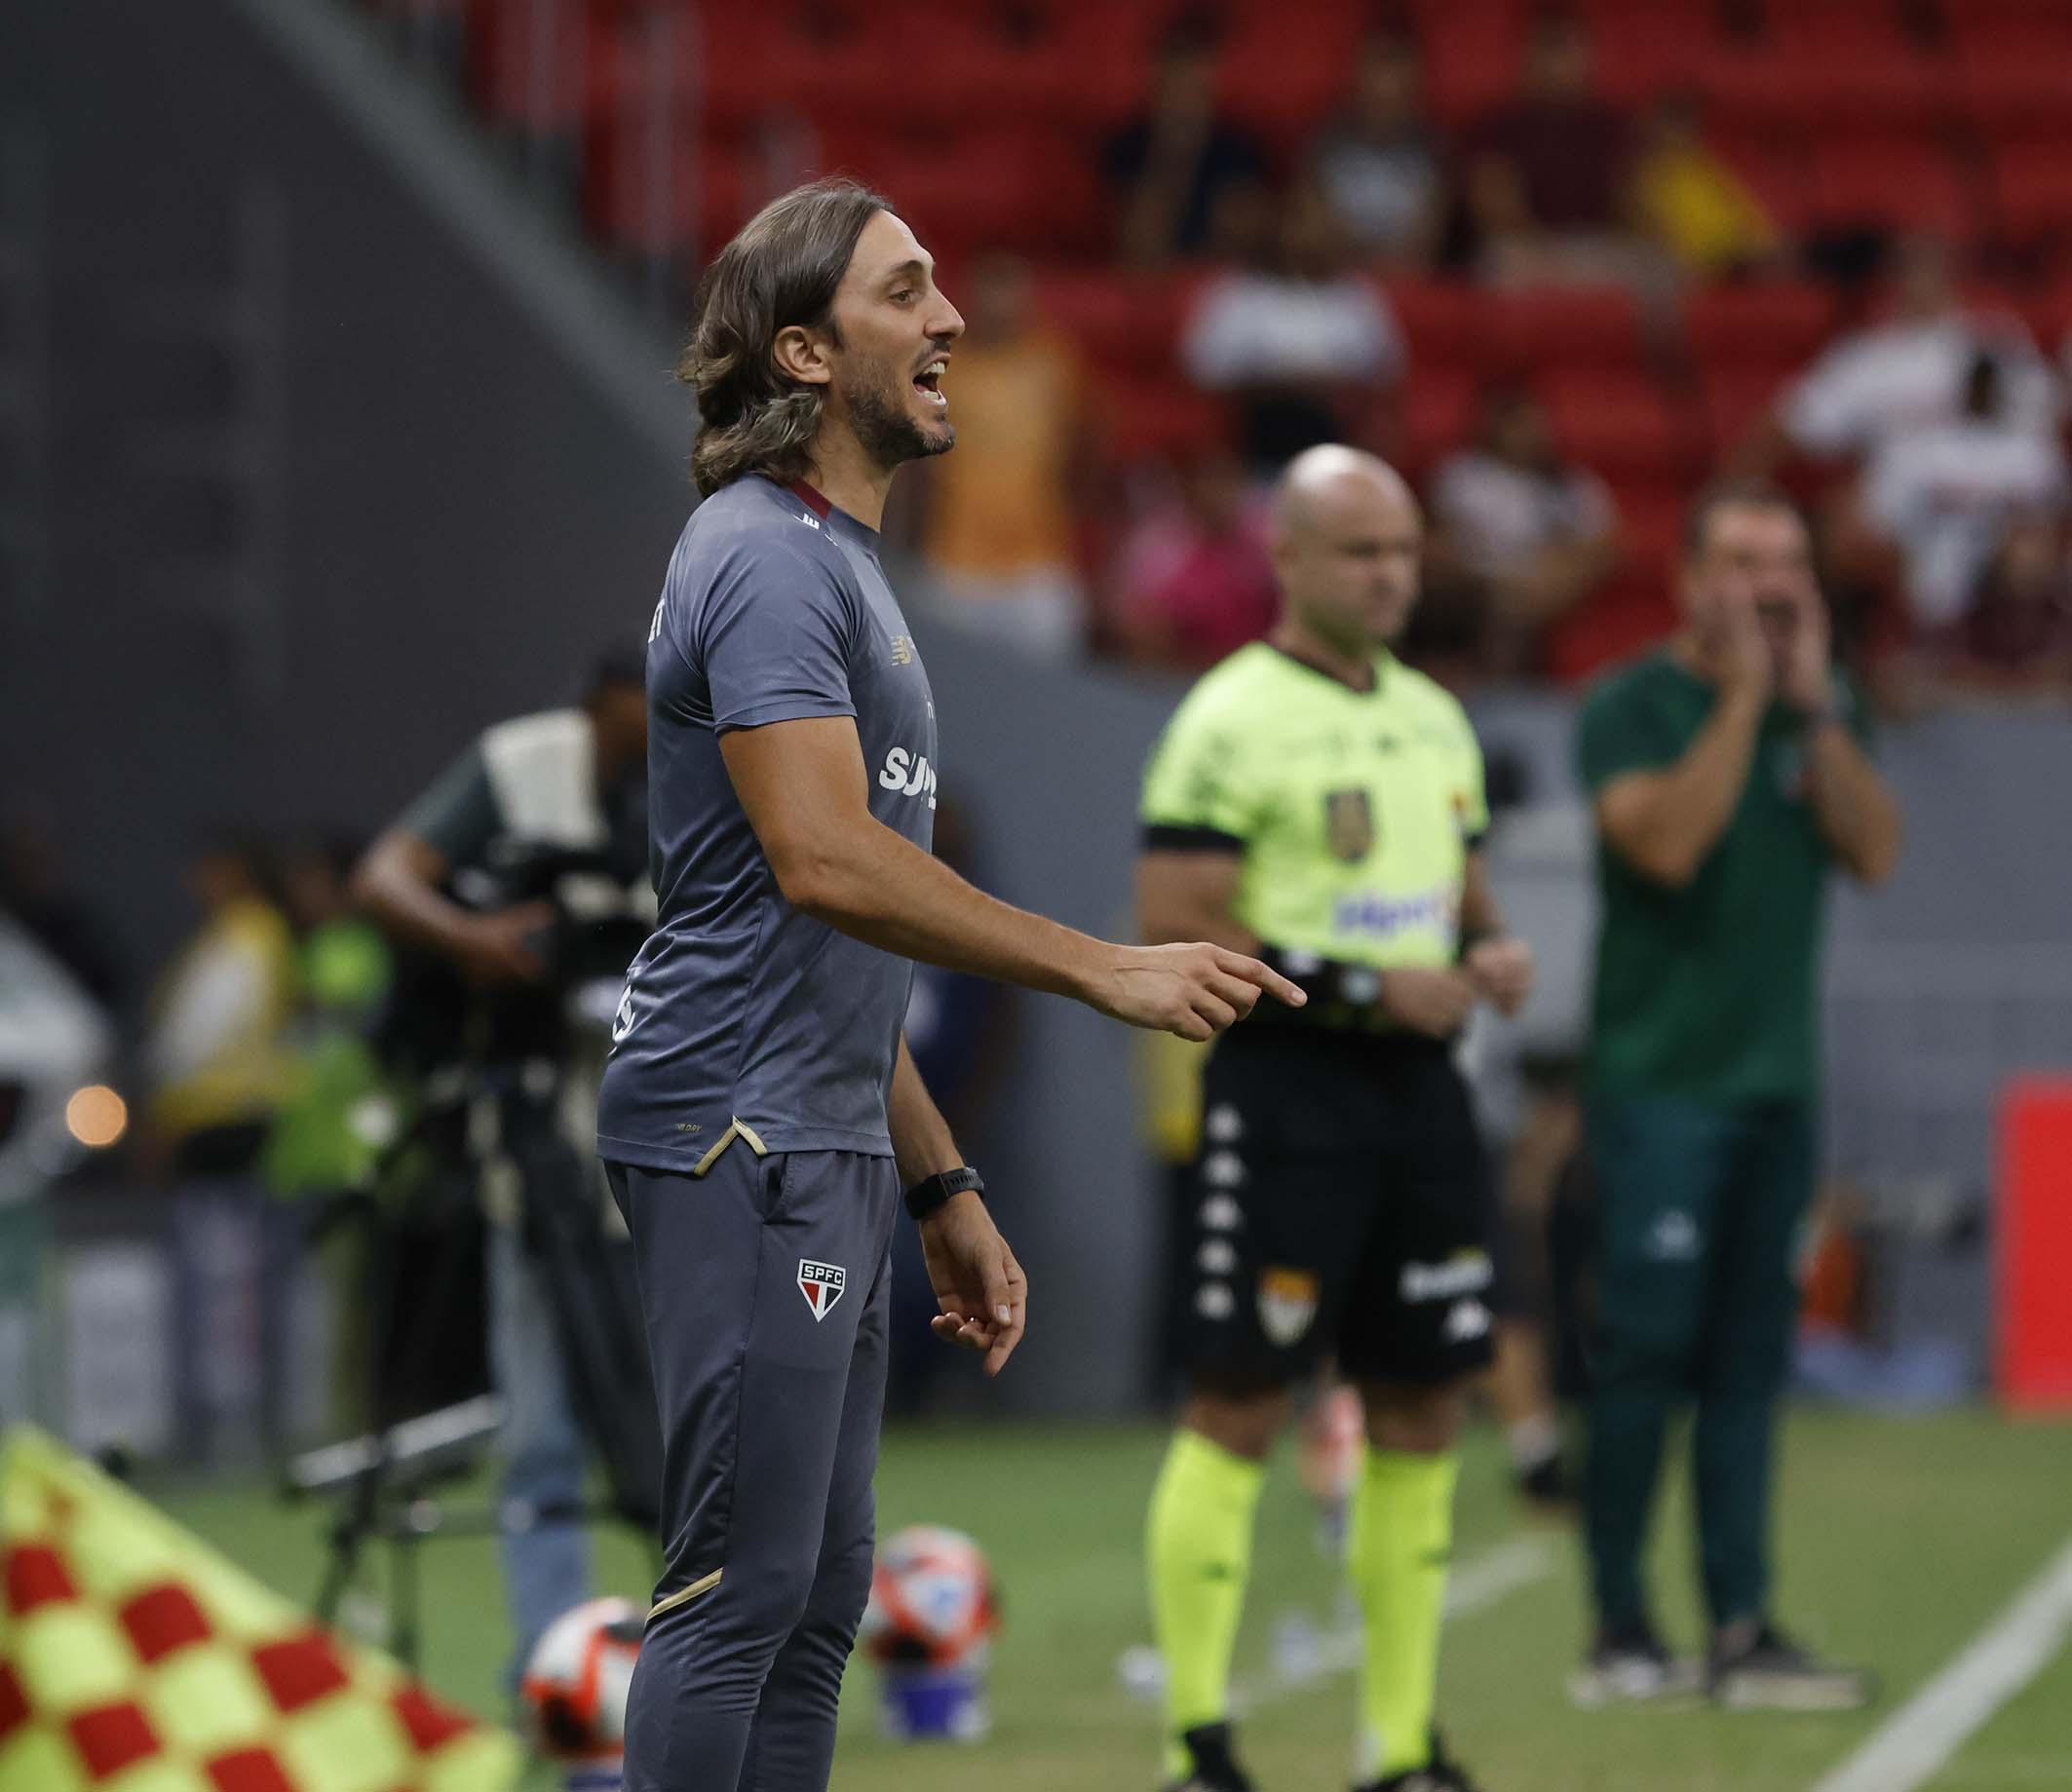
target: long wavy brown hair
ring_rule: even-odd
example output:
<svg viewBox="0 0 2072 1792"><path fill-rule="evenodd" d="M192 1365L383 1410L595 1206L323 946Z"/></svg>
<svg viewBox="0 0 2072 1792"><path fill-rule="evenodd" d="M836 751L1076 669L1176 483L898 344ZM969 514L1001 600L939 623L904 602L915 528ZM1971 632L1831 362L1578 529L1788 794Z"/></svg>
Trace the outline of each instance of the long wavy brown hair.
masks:
<svg viewBox="0 0 2072 1792"><path fill-rule="evenodd" d="M772 356L777 333L791 325L832 329L832 304L861 234L874 212L891 210L885 197L852 180L826 179L799 187L765 206L725 247L698 285L693 332L678 364L677 377L695 390L701 424L692 454L692 476L701 494L709 495L752 471L785 483L803 477L823 410L824 389L797 384L780 372Z"/></svg>

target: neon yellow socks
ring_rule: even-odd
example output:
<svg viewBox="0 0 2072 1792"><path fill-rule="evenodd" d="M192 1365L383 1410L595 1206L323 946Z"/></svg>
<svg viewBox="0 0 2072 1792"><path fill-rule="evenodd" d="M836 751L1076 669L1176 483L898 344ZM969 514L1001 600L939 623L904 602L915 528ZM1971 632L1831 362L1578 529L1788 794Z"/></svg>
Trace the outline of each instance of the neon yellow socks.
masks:
<svg viewBox="0 0 2072 1792"><path fill-rule="evenodd" d="M1264 1467L1230 1453L1195 1431L1176 1430L1153 1493L1147 1521L1147 1557L1155 1641L1165 1662L1166 1772L1177 1778L1189 1769L1178 1738L1184 1732L1227 1717L1228 1682L1251 1557L1253 1519L1265 1474Z"/></svg>
<svg viewBox="0 0 2072 1792"><path fill-rule="evenodd" d="M1428 1764L1446 1581L1452 1537L1452 1506L1458 1464L1456 1455L1420 1455L1368 1449L1353 1499L1347 1567L1362 1613L1365 1635L1359 1686L1360 1777L1384 1776Z"/></svg>

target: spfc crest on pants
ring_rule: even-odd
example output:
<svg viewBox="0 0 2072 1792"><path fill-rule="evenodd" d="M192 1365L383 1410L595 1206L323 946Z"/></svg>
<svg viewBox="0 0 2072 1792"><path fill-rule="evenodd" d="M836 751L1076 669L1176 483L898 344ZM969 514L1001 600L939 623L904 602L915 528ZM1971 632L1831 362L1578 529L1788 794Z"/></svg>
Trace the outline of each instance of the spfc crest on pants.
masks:
<svg viewBox="0 0 2072 1792"><path fill-rule="evenodd" d="M1314 1322L1319 1303L1319 1282L1315 1273L1283 1267L1269 1267L1261 1272L1258 1282L1257 1309L1262 1329L1273 1346L1286 1348L1296 1343Z"/></svg>
<svg viewBox="0 0 2072 1792"><path fill-rule="evenodd" d="M1373 847L1375 838L1371 804L1368 792L1362 788L1327 792L1324 799L1326 843L1333 855L1343 861L1356 863L1365 858Z"/></svg>
<svg viewBox="0 0 2072 1792"><path fill-rule="evenodd" d="M798 1264L797 1283L817 1322L825 1319L843 1295L846 1284L846 1271L841 1265L803 1259Z"/></svg>

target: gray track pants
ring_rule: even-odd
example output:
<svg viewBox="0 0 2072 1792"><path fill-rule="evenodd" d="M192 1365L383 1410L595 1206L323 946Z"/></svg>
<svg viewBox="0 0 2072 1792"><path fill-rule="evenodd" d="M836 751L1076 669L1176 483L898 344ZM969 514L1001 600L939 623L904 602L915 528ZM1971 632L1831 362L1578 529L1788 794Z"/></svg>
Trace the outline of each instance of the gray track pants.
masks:
<svg viewBox="0 0 2072 1792"><path fill-rule="evenodd" d="M874 1530L873 1477L885 1386L890 1239L899 1200L893 1160L838 1151L759 1155L738 1138L700 1178L607 1164L612 1189L633 1233L664 1439L664 1569L632 1687L625 1770L626 1792L823 1792L829 1778L841 1676L869 1589Z"/></svg>

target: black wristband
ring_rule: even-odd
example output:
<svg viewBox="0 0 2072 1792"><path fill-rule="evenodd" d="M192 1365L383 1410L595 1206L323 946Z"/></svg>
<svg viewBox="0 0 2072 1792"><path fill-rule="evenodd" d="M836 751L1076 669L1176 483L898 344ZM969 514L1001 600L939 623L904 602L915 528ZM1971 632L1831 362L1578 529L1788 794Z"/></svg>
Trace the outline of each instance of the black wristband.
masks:
<svg viewBox="0 0 2072 1792"><path fill-rule="evenodd" d="M977 1170L967 1165L934 1174L906 1190L902 1198L908 1214L916 1221L926 1218L958 1194L968 1191L983 1194L983 1180Z"/></svg>

